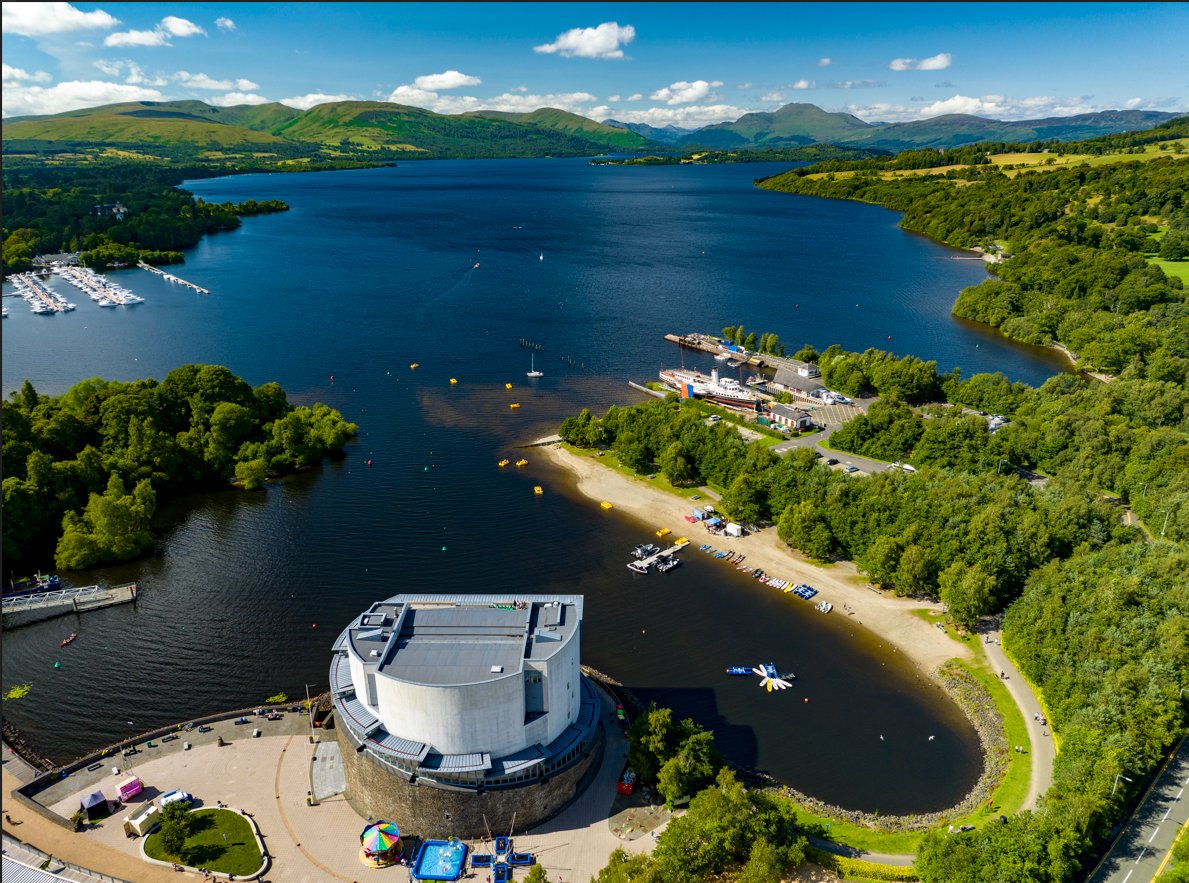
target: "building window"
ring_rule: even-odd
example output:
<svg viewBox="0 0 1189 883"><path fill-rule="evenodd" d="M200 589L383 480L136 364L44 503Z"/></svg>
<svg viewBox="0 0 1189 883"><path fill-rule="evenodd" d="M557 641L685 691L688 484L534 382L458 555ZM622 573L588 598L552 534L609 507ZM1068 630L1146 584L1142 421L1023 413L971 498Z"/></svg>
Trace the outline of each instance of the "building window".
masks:
<svg viewBox="0 0 1189 883"><path fill-rule="evenodd" d="M370 673L366 675L366 682L368 698L368 704L372 707L378 706L377 695L376 680L374 674Z"/></svg>

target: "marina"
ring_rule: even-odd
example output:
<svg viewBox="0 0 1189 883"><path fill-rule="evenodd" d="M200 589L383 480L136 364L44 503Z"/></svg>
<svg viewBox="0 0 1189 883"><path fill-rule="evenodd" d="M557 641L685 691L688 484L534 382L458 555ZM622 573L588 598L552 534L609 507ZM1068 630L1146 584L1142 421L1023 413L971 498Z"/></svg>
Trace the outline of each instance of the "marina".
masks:
<svg viewBox="0 0 1189 883"><path fill-rule="evenodd" d="M33 273L16 274L12 277L14 286L19 296L29 304L33 313L45 315L76 310L76 305L68 302L60 295L48 288Z"/></svg>
<svg viewBox="0 0 1189 883"><path fill-rule="evenodd" d="M101 307L131 306L143 303L144 299L124 287L114 283L89 268L63 265L57 265L54 269L55 273L66 281L86 294Z"/></svg>
<svg viewBox="0 0 1189 883"><path fill-rule="evenodd" d="M633 555L637 560L630 563L626 566L631 570L638 573L647 573L654 565L659 572L666 572L681 563L675 556L677 552L685 548L689 543L688 539L682 537L677 540L673 546L662 551L659 547L653 544L646 544L638 545L633 551Z"/></svg>
<svg viewBox="0 0 1189 883"><path fill-rule="evenodd" d="M137 266L153 273L172 283L176 283L192 289L196 292L202 294L210 294L209 290L179 277L148 264L143 261L138 261Z"/></svg>

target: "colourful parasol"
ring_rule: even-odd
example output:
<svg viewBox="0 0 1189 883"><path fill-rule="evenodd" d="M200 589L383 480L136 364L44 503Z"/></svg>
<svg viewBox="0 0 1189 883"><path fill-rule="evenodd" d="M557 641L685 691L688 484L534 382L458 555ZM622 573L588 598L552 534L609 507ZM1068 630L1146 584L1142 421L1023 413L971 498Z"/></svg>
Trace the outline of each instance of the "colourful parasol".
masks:
<svg viewBox="0 0 1189 883"><path fill-rule="evenodd" d="M400 844L400 835L396 824L388 821L378 821L364 829L360 836L360 842L365 852L370 855L375 855L387 852Z"/></svg>

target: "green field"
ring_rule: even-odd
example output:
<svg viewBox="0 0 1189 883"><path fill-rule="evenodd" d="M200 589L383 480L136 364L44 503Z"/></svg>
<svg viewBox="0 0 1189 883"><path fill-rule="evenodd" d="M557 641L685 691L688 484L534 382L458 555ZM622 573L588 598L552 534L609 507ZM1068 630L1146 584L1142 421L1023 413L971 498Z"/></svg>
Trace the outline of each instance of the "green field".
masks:
<svg viewBox="0 0 1189 883"><path fill-rule="evenodd" d="M1189 285L1189 261L1170 261L1157 258L1148 258L1149 262L1159 267L1170 277L1179 279L1184 283Z"/></svg>
<svg viewBox="0 0 1189 883"><path fill-rule="evenodd" d="M254 874L261 869L263 858L250 824L238 813L221 809L201 809L191 813L192 829L180 856L168 856L161 847L159 830L149 835L145 844L145 852L151 858L167 862L178 860L190 867L243 877Z"/></svg>

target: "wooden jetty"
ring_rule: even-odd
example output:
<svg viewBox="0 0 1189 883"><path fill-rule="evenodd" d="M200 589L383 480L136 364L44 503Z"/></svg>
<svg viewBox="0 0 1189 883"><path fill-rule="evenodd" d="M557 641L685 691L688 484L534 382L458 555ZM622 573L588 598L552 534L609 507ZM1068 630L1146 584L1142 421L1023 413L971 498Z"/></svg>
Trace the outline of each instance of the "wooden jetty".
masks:
<svg viewBox="0 0 1189 883"><path fill-rule="evenodd" d="M3 619L6 624L27 623L70 613L79 613L130 602L135 602L138 590L136 582L112 587L103 587L96 585L29 594L4 598L2 604Z"/></svg>
<svg viewBox="0 0 1189 883"><path fill-rule="evenodd" d="M156 274L168 281L178 283L190 288L201 294L210 294L210 291L195 284L150 265L143 261L138 260L137 265L141 268Z"/></svg>
<svg viewBox="0 0 1189 883"><path fill-rule="evenodd" d="M654 563L660 559L673 555L685 548L690 544L688 540L684 542L679 542L667 549L653 554L636 562L630 562L628 564L637 563L643 567L645 571L651 568Z"/></svg>
<svg viewBox="0 0 1189 883"><path fill-rule="evenodd" d="M696 333L680 335L670 333L663 336L665 340L685 347L715 354L728 353L735 359L751 366L776 370L784 368L797 372L807 370L810 377L821 376L817 366L799 360L767 353L750 353L741 358L739 354L728 351L719 339Z"/></svg>

